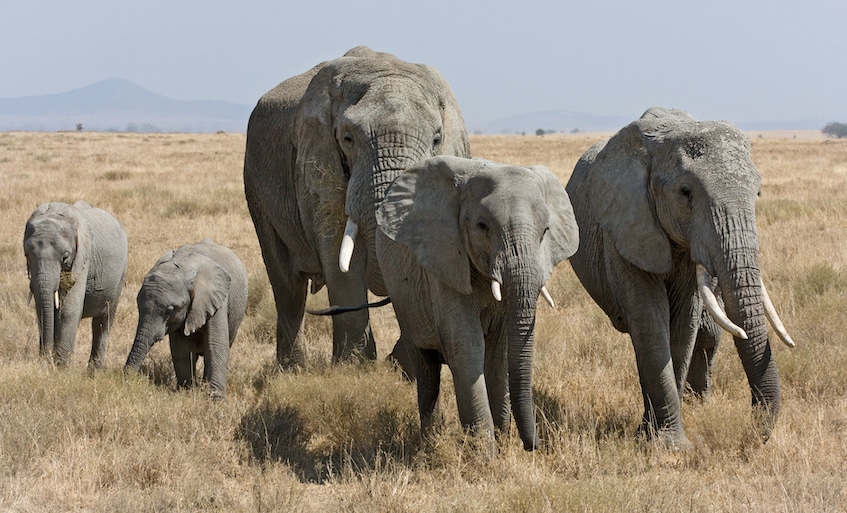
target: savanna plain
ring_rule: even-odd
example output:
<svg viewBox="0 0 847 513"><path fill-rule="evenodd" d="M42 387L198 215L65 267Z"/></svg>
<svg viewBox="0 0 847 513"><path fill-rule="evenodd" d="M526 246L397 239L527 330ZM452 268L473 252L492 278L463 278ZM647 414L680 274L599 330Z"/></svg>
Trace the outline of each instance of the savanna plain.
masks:
<svg viewBox="0 0 847 513"><path fill-rule="evenodd" d="M713 395L707 402L689 399L683 405L684 426L695 448L675 454L635 440L642 407L633 351L628 337L617 332L583 289L566 262L557 267L548 286L557 306L538 305L533 388L543 449L524 453L514 428L494 457L474 449L459 428L449 371L444 370L442 392L443 426L431 440L420 441L415 388L384 360L399 334L390 305L372 313L379 354L377 362L330 365L331 338L327 319L306 316L305 331L309 347L305 369L281 372L275 365L273 300L243 193L242 168L245 137L239 134L115 134L83 133L0 133L0 447L0 511L415 511L748 511L847 511L847 141L823 139L815 134L751 133L753 159L764 177L757 212L764 281L797 348L787 349L772 335L772 345L782 382L782 410L771 439L762 444L751 423L750 391L730 337L725 334L718 352ZM71 365L60 370L39 359L35 311L27 304L28 284L21 242L26 219L41 202L84 200L115 214L128 232L130 253L127 279L112 331L105 369L95 372L85 368L90 348L90 322L82 321ZM233 248L248 268L251 287L247 314L232 349L226 402L212 402L202 388L177 392L166 340L156 345L139 374L124 376L122 368L131 346L137 320L136 296L144 276L163 252L206 237ZM547 165L565 184L581 152L608 133L542 136L472 136L473 155L508 163ZM323 290L307 300L313 309L328 306Z"/></svg>

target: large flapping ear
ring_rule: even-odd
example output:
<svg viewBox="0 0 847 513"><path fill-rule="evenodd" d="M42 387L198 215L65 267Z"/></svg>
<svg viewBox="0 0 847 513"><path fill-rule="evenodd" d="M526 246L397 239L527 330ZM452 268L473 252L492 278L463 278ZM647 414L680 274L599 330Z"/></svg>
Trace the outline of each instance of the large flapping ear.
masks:
<svg viewBox="0 0 847 513"><path fill-rule="evenodd" d="M459 218L459 193L456 182L457 161L470 162L465 159L443 156L430 158L416 163L398 176L387 190L386 196L376 214L378 226L388 237L409 247L415 255L420 265L439 281L464 294L472 293L470 277L470 263L460 231Z"/></svg>
<svg viewBox="0 0 847 513"><path fill-rule="evenodd" d="M622 256L641 269L654 273L665 273L670 271L672 266L670 244L656 217L649 191L649 180L651 156L644 142L653 136L649 132L657 127L660 122L655 115L632 122L614 135L597 155L590 169L588 180L591 215L611 237L615 247Z"/></svg>
<svg viewBox="0 0 847 513"><path fill-rule="evenodd" d="M541 182L549 215L547 232L542 239L539 253L540 265L544 282L548 279L556 265L573 255L577 251L579 244L579 231L569 197L565 189L557 177L547 168L542 165L530 166L531 170L537 174Z"/></svg>
<svg viewBox="0 0 847 513"><path fill-rule="evenodd" d="M332 89L336 88L337 65L329 63L320 70L311 80L296 111L294 125L295 167L300 183L304 184L308 192L318 195L325 201L343 205L346 183L341 156L333 131L333 112ZM323 198L328 191L335 191L341 195L333 199Z"/></svg>
<svg viewBox="0 0 847 513"><path fill-rule="evenodd" d="M231 277L225 269L208 257L195 253L187 257L179 266L197 272L193 279L188 282L191 297L191 304L185 320L184 333L187 336L195 332L207 323L208 319L226 304L229 292Z"/></svg>

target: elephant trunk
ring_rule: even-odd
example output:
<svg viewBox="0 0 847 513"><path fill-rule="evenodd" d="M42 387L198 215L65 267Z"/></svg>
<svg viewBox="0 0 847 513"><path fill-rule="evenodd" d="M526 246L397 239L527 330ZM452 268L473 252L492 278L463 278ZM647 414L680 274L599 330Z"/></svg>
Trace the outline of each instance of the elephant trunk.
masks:
<svg viewBox="0 0 847 513"><path fill-rule="evenodd" d="M53 351L55 336L56 317L59 306L56 301L59 285L59 270L57 265L55 270L49 269L39 269L37 273L33 275L32 282L34 290L31 289L34 295L40 333L39 350L41 356L49 356Z"/></svg>
<svg viewBox="0 0 847 513"><path fill-rule="evenodd" d="M535 450L538 446L532 390L532 369L534 349L534 334L537 300L542 284L534 268L521 267L517 262L534 262L533 257L528 257L526 252L517 251L520 256L514 257L515 265L503 274L507 279L504 299L506 311L505 318L507 327L508 345L508 368L510 400L517 427L525 450Z"/></svg>
<svg viewBox="0 0 847 513"><path fill-rule="evenodd" d="M734 337L736 347L744 368L752 394L752 403L755 411L762 415L760 419L763 439L767 439L779 413L780 405L780 382L768 338L757 244L755 230L750 235L748 227L747 235L741 238L747 241L729 252L722 266L718 266L718 281L723 294L727 315L732 322L742 328L747 338Z"/></svg>
<svg viewBox="0 0 847 513"><path fill-rule="evenodd" d="M150 329L139 325L135 337L130 353L125 364L125 370L130 370L137 371L149 352L153 344L162 338L154 335Z"/></svg>

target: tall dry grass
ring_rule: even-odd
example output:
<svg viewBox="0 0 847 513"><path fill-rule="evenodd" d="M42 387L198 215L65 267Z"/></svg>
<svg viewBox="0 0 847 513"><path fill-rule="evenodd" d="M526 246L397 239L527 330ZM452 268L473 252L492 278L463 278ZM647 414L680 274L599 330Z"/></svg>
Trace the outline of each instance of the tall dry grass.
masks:
<svg viewBox="0 0 847 513"><path fill-rule="evenodd" d="M633 354L627 337L614 331L565 263L556 270L549 286L558 306L539 306L534 386L544 450L526 454L513 432L493 459L471 449L458 426L449 374L444 372L442 434L424 444L419 440L415 389L384 363L329 366L330 338L327 319L307 318L308 362L306 370L282 374L274 367L274 307L242 191L243 135L143 135L82 133L0 133L0 213L0 507L10 511L844 511L847 458L847 142L781 135L753 136L753 157L764 177L758 212L765 281L798 347L792 350L773 344L783 388L783 410L771 440L762 445L751 428L749 387L729 338L719 349L714 397L706 403L687 402L682 406L686 429L696 448L678 456L639 445L633 438L642 406ZM88 322L82 324L71 366L59 371L38 360L35 313L26 303L28 286L22 249L23 226L30 213L40 202L82 200L111 211L129 233L130 256L127 282L114 324L105 370L91 373L84 368L91 342ZM121 368L131 345L137 318L135 297L144 275L164 251L208 236L232 248L248 266L251 289L247 316L232 351L226 403L211 403L202 390L176 391L166 342L153 347L143 374L124 378ZM474 136L474 155L510 163L547 165L565 182L581 152L603 136L582 134L546 136ZM390 307L373 313L380 357L388 353L398 333ZM325 306L326 295L309 297L312 306Z"/></svg>

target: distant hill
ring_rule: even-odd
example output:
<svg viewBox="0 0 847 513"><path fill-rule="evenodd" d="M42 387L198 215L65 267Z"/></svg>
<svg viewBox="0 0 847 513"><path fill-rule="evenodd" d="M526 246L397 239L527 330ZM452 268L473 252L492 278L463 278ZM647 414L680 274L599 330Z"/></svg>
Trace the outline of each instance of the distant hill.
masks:
<svg viewBox="0 0 847 513"><path fill-rule="evenodd" d="M131 82L120 79L107 79L82 88L56 94L5 99L0 99L0 130L48 131L75 130L78 123L82 123L85 131L189 132L246 132L247 123L252 107L224 101L186 101L169 98L149 91Z"/></svg>
<svg viewBox="0 0 847 513"><path fill-rule="evenodd" d="M641 112L626 116L609 115L605 116L566 110L545 110L499 119L477 126L468 128L472 133L503 134L523 133L528 135L535 134L537 129L567 133L577 130L583 132L615 132L640 116ZM847 116L840 118L836 117L832 119L812 118L754 121L729 120L744 130L821 130L828 122L843 119L847 120Z"/></svg>

